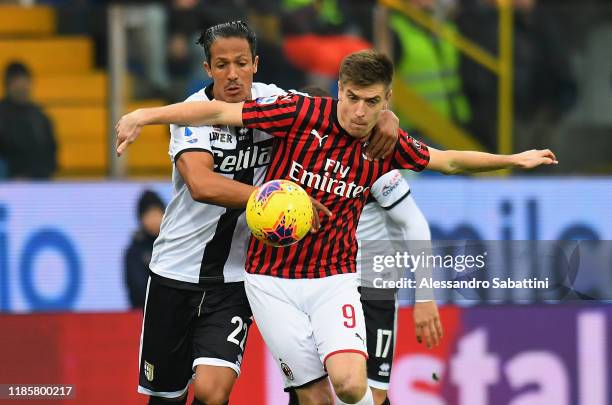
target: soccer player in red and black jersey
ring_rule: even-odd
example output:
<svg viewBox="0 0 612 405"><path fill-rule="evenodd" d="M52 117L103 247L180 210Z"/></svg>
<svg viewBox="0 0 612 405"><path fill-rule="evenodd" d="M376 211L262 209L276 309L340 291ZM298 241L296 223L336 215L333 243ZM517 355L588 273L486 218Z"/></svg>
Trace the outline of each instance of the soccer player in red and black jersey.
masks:
<svg viewBox="0 0 612 405"><path fill-rule="evenodd" d="M255 319L285 378L285 387L296 389L301 403L329 403L327 375L341 404L373 404L372 395L367 383L364 320L355 279L356 227L371 186L378 177L394 168L405 168L418 171L426 168L448 174L484 171L513 167L529 169L540 165L557 163L551 150L534 150L512 155L497 155L478 152L442 151L430 148L401 131L393 154L378 162L365 159L363 139L368 137L382 109L390 101L393 66L388 57L373 51L364 51L349 55L341 64L338 100L292 94L233 104L214 101L183 103L157 108L138 110L123 117L117 125L119 153L136 138L143 125L169 123L188 125L219 124L257 128L276 136L273 161L268 170L266 179L289 179L302 185L310 195L328 207L334 215L322 219L319 233L307 236L294 246L274 249L251 239L246 265L247 273L245 284Z"/></svg>

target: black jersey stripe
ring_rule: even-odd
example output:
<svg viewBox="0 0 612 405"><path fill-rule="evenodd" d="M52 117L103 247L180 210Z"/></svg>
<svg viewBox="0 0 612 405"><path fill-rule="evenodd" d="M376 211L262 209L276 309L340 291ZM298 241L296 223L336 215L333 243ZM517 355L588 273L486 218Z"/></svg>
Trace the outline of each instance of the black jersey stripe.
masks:
<svg viewBox="0 0 612 405"><path fill-rule="evenodd" d="M324 238L313 248L318 250L317 262L325 261L330 264L337 260L331 252L335 243L330 242L343 237L341 231L333 226L327 226ZM334 131L338 134L335 138L335 141L331 148L328 156L339 162L345 162L345 157L349 152L348 161L352 168L352 161L354 149L349 147L350 143L355 142L352 138L347 138L348 135L342 133L339 127ZM338 207L342 207L342 199L332 193L328 193L323 200L323 203L331 202ZM318 269L320 276L326 275L331 275L331 265L324 268ZM336 209L336 215L342 215L342 210ZM325 221L331 225L333 221Z"/></svg>
<svg viewBox="0 0 612 405"><path fill-rule="evenodd" d="M317 115L315 111L317 107L316 99L308 98L304 98L304 105L308 105L306 112L300 115L299 122L299 126L296 127L295 137L291 146L291 162L297 153L298 158L294 159L303 163L303 159L307 156L309 150L319 141L313 136L309 134L312 129L312 121L322 119L321 114ZM294 278L299 270L297 268L298 264L294 261L289 265L288 259L293 252L289 251L284 252L282 263L286 263L283 269L279 269L285 277ZM305 238L293 248L297 250L307 249L313 238L313 235ZM292 255L294 258L300 255L296 253ZM310 196L315 197L311 191ZM305 168L308 166L304 164Z"/></svg>
<svg viewBox="0 0 612 405"><path fill-rule="evenodd" d="M190 152L205 152L210 154L214 156L211 150L203 148L188 148L180 150L178 153L175 154L174 159L175 164L183 153Z"/></svg>
<svg viewBox="0 0 612 405"><path fill-rule="evenodd" d="M303 134L302 137L296 136L294 144L297 155L297 161L302 163L305 167L309 167L312 160L317 158L318 154L310 153L310 159L307 159L310 149L318 150L325 145L319 145L319 139L315 136L311 134L312 130L320 130L324 120L324 108L327 104L327 100L319 99L308 99L313 106L308 110L313 112L310 117L306 116L297 129L296 134ZM300 252L311 251L314 237L306 238L297 253L293 255L293 259L289 265L285 269L289 277L295 277L298 264L297 260L300 256ZM282 263L288 263L289 255L289 250L283 253Z"/></svg>
<svg viewBox="0 0 612 405"><path fill-rule="evenodd" d="M330 99L323 99L321 106L321 120L317 121L315 128L321 133L330 134L329 136L332 138L329 150L332 151L338 147L339 143L344 140L339 135L339 129L334 127L333 122L330 116L333 101ZM303 261L308 257L313 257L321 251L321 247L317 247L316 241L312 241L304 246L299 255L294 256L291 266L293 268L297 267L299 261ZM316 234L316 237L321 238L320 244L324 246L329 242L330 234L325 225L328 221L327 217L322 218L323 224L323 230ZM315 197L324 205L328 204L333 196L322 192L318 192ZM331 152L327 152L321 159L321 155L313 156L322 160L324 165ZM318 139L313 135L309 141L319 143ZM301 155L298 157L301 161L305 156ZM322 124L326 124L324 128ZM320 263L319 259L316 263Z"/></svg>
<svg viewBox="0 0 612 405"><path fill-rule="evenodd" d="M293 128L299 128L306 116L303 112L304 108L310 109L309 103L307 101L304 97L300 97L297 102L298 108L292 129L287 135L288 135L284 140L284 146L286 155L281 157L275 157L273 163L268 172L269 176L267 177L270 179L282 178L286 176L287 172L287 167L291 166L291 156L293 152L293 140L298 139L302 135Z"/></svg>
<svg viewBox="0 0 612 405"><path fill-rule="evenodd" d="M327 217L322 217L321 222L322 228L310 242L301 253L301 255L294 257L294 262L298 262L303 261L316 255L317 259L313 263L321 263L324 247L329 245L334 239L336 231L331 225L331 220ZM333 136L331 144L322 157L323 164L328 159L335 159L335 153L346 143L346 139L340 136L337 128L333 128L329 133ZM334 206L337 202L334 194L325 192L318 189L315 198L333 212ZM314 270L319 272L319 269Z"/></svg>
<svg viewBox="0 0 612 405"><path fill-rule="evenodd" d="M199 277L200 283L218 280L222 282L224 278L223 273L224 266L228 259L231 248L233 237L239 216L244 212L244 208L238 209L228 209L218 220L213 237L206 245L202 258ZM248 168L237 172L232 179L252 186L254 178L254 168ZM238 141L237 150L243 149L244 150L252 144L252 130L250 136L245 137L246 139L242 141Z"/></svg>
<svg viewBox="0 0 612 405"><path fill-rule="evenodd" d="M339 237L345 240L350 237L351 228L352 218L346 216L350 216L350 209L347 205L356 203L351 199L347 198L340 202L340 212L343 217L347 219L342 222L343 225L337 230ZM339 251L344 243L342 244L335 244L326 248L325 257L328 262L335 260L341 265L342 261L341 256L349 253L345 251ZM349 149L348 159L354 171L357 171L357 164L361 158L360 153L360 147L355 147L351 148L344 148L342 151L342 159ZM357 183L362 172L358 171L355 181ZM325 271L326 275L331 275L330 270L332 269L328 268ZM344 271L339 267L340 272ZM359 142L354 140L351 142Z"/></svg>
<svg viewBox="0 0 612 405"><path fill-rule="evenodd" d="M403 194L403 195L390 205L385 207L381 205L380 207L385 210L390 210L392 209L401 202L412 193L410 189Z"/></svg>
<svg viewBox="0 0 612 405"><path fill-rule="evenodd" d="M291 109L295 110L297 103L296 101L289 101L281 104L277 104L273 103L269 104L259 104L251 102L244 103L243 112L248 113L264 111L281 111L285 109Z"/></svg>

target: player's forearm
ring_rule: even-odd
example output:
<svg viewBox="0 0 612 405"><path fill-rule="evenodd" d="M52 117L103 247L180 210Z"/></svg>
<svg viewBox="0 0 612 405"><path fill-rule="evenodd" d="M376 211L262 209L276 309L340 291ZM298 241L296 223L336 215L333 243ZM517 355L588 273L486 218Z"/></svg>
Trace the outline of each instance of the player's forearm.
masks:
<svg viewBox="0 0 612 405"><path fill-rule="evenodd" d="M450 150L445 152L448 157L448 166L445 173L449 174L470 173L483 172L515 167L515 162L514 155L499 155L482 152L472 151L456 151Z"/></svg>
<svg viewBox="0 0 612 405"><path fill-rule="evenodd" d="M430 301L435 299L434 291L431 287L434 275L433 274L433 268L425 258L433 254L432 244L429 235L422 235L420 239L408 241L410 254L415 258L421 257L420 261L414 261L414 268L412 269L416 285L415 294L415 301L418 302Z"/></svg>
<svg viewBox="0 0 612 405"><path fill-rule="evenodd" d="M433 279L433 268L429 267L428 263L423 263L414 269L414 273L416 285L415 298L415 302L422 302L435 300L435 296L434 291L431 287ZM416 242L421 252L416 251L412 254L426 255L425 256L432 254L432 247L431 240L420 240Z"/></svg>
<svg viewBox="0 0 612 405"><path fill-rule="evenodd" d="M413 198L409 194L392 208L387 211L387 215L396 225L401 239L400 244L402 250L407 250L412 257L423 257L432 253L431 234L427 220L416 204ZM413 271L416 284L415 299L418 302L422 302L434 300L434 292L432 288L425 287L431 285L430 281L433 276L433 269L421 261L413 261L415 267L411 269Z"/></svg>
<svg viewBox="0 0 612 405"><path fill-rule="evenodd" d="M559 163L555 155L550 149L538 150L534 149L510 155L498 155L481 152L471 151L441 151L429 147L430 157L427 167L428 169L448 174L452 174L489 171L507 168L530 169L544 165L555 165Z"/></svg>
<svg viewBox="0 0 612 405"><path fill-rule="evenodd" d="M421 236L421 238L416 240L401 240L394 243L396 250L402 254L407 253L412 258L410 263L409 270L414 275L415 287L415 300L418 302L431 301L435 299L434 291L431 287L434 275L431 260L428 263L427 258L432 255L432 245L431 240L423 239L427 236Z"/></svg>
<svg viewBox="0 0 612 405"><path fill-rule="evenodd" d="M248 200L251 194L256 188L256 187L228 179L221 175L214 174L208 177L204 180L197 180L187 184L192 197L195 201L222 206L228 208L245 208Z"/></svg>
<svg viewBox="0 0 612 405"><path fill-rule="evenodd" d="M237 108L227 103L216 101L196 101L192 102L187 102L177 103L160 107L146 108L137 110L137 116L140 125L171 124L176 124L185 126L222 125L242 126L242 119L233 114Z"/></svg>

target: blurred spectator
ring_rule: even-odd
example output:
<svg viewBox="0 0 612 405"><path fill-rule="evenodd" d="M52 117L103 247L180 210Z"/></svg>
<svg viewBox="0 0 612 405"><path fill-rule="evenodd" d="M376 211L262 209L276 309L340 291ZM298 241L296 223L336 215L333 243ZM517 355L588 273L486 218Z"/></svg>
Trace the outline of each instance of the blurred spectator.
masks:
<svg viewBox="0 0 612 405"><path fill-rule="evenodd" d="M307 74L306 80L327 89L336 81L339 66L343 58L350 53L373 47L370 43L362 37L356 26L352 24L353 19L349 18L350 2L339 0L281 0L282 8L281 25L284 38L283 49L285 55L289 62Z"/></svg>
<svg viewBox="0 0 612 405"><path fill-rule="evenodd" d="M280 1L258 0L249 0L247 9L248 17L248 23L256 33L257 37L257 54L263 63L259 63L257 73L255 77L257 82L269 83L273 83L282 88L289 89L296 88L299 84L304 82L304 72L299 69L290 63L285 62L285 56L282 49L283 41L281 29L281 18L279 18L282 9ZM283 61L283 63L269 63L272 61Z"/></svg>
<svg viewBox="0 0 612 405"><path fill-rule="evenodd" d="M39 106L31 102L31 74L26 66L16 61L8 65L4 75L5 97L0 103L0 160L4 161L6 177L13 179L31 179L38 180L49 179L56 169L56 143L51 122Z"/></svg>
<svg viewBox="0 0 612 405"><path fill-rule="evenodd" d="M87 34L95 41L95 54L97 67L106 68L108 63L109 9L111 5L122 5L123 26L127 34L128 69L134 79L134 98L164 97L170 85L166 63L167 24L166 0L45 0L42 2L54 4L58 19L58 29L60 34Z"/></svg>
<svg viewBox="0 0 612 405"><path fill-rule="evenodd" d="M155 240L159 234L162 220L165 209L165 205L161 199L155 192L147 190L140 197L137 208L137 213L139 225L139 229L135 232L130 245L125 254L125 280L130 302L132 308L143 308L144 306L147 284L149 273L149 265L151 258L153 246Z"/></svg>
<svg viewBox="0 0 612 405"><path fill-rule="evenodd" d="M170 86L166 65L166 45L167 40L166 27L166 11L164 7L164 1L158 0L128 0L123 2L125 23L128 30L128 41L130 62L137 62L131 64L131 70L141 70L145 78L139 82L140 93L136 97L147 97L164 95Z"/></svg>
<svg viewBox="0 0 612 405"><path fill-rule="evenodd" d="M168 66L171 77L186 77L190 74L194 63L191 51L192 38L205 24L204 20L206 15L198 0L173 0L170 4L168 11Z"/></svg>
<svg viewBox="0 0 612 405"><path fill-rule="evenodd" d="M466 126L471 118L470 107L463 91L459 66L460 52L454 45L431 32L400 13L393 13L390 17L390 26L395 38L394 45L394 57L398 76L404 82L415 92L429 102L432 107L445 117L460 125ZM405 0L408 4L427 13L436 18L444 29L449 32L457 32L457 27L447 18L454 12L455 1L438 2L434 0Z"/></svg>
<svg viewBox="0 0 612 405"><path fill-rule="evenodd" d="M514 25L514 70L515 142L514 149L519 150L545 146L550 143L544 131L553 123L574 104L576 97L576 85L570 66L567 54L554 21L541 11L536 0L512 0L515 8ZM473 109L473 131L490 147L496 148L497 120L497 78L485 68L465 57L462 61L462 73L466 93ZM463 34L496 56L499 56L498 41L498 24L499 20L497 0L464 0L458 19L458 23Z"/></svg>

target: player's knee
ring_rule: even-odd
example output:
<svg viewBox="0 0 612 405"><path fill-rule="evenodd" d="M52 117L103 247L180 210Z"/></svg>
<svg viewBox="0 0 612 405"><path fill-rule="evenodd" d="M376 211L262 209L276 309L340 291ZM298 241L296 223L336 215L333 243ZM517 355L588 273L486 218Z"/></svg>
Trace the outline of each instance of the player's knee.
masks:
<svg viewBox="0 0 612 405"><path fill-rule="evenodd" d="M333 382L334 390L339 399L347 403L355 403L365 396L367 388L367 381L354 374L349 373L337 379Z"/></svg>
<svg viewBox="0 0 612 405"><path fill-rule="evenodd" d="M230 394L237 376L234 370L229 368L201 365L196 366L196 376L194 382L194 395L203 405L221 405L226 404L229 400Z"/></svg>
<svg viewBox="0 0 612 405"><path fill-rule="evenodd" d="M194 394L197 399L204 405L223 405L228 403L231 390L231 387L228 389L222 386L216 386L208 384L197 384L194 388Z"/></svg>

